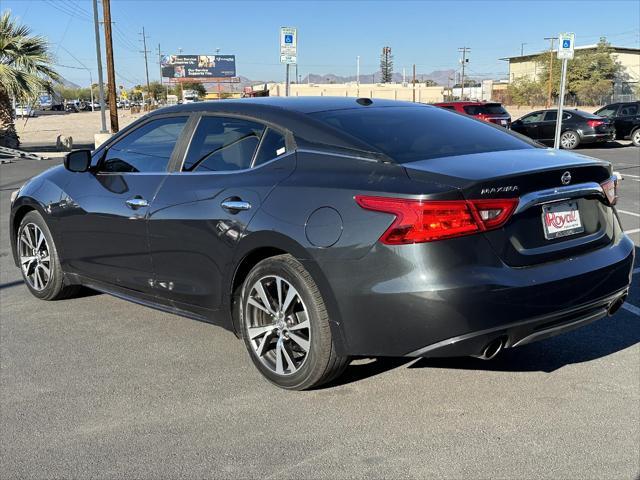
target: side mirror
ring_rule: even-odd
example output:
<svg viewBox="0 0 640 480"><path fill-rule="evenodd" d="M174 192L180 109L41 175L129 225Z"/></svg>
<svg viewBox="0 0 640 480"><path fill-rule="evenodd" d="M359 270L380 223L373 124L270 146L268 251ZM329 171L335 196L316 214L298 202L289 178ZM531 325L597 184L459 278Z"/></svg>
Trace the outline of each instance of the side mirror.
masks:
<svg viewBox="0 0 640 480"><path fill-rule="evenodd" d="M72 172L84 172L88 171L91 165L91 151L87 149L85 150L79 150L73 151L67 154L64 159L64 165L66 169Z"/></svg>

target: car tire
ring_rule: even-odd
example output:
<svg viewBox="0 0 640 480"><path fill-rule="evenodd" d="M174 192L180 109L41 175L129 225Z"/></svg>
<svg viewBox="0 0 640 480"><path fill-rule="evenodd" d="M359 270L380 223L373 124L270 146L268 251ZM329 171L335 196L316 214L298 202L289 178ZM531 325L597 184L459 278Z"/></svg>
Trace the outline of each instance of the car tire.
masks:
<svg viewBox="0 0 640 480"><path fill-rule="evenodd" d="M240 296L239 321L243 339L253 363L268 380L281 388L293 390L304 390L319 386L336 378L342 373L349 363L349 357L337 355L329 321L329 317L320 291L308 271L292 255L279 255L261 261L250 271L243 284Z"/></svg>
<svg viewBox="0 0 640 480"><path fill-rule="evenodd" d="M57 250L49 228L40 213L36 211L30 211L25 215L20 224L16 240L21 272L25 283L30 292L36 297L42 300L58 300L72 297L82 288L77 285L66 285Z"/></svg>
<svg viewBox="0 0 640 480"><path fill-rule="evenodd" d="M569 130L562 133L560 137L560 144L562 149L571 150L577 148L580 143L580 138L577 132Z"/></svg>
<svg viewBox="0 0 640 480"><path fill-rule="evenodd" d="M637 147L640 147L640 128L637 128L631 133L630 138L631 140L633 145Z"/></svg>

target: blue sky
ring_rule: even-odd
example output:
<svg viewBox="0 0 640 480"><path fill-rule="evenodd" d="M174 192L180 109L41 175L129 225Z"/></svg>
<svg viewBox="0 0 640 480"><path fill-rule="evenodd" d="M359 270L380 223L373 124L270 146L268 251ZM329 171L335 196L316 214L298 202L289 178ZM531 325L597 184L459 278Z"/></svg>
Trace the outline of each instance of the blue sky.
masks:
<svg viewBox="0 0 640 480"><path fill-rule="evenodd" d="M179 48L190 54L214 54L218 47L221 54L235 54L237 58L237 73L252 79L283 80L285 68L279 64L279 26L298 27L299 42L298 57L300 73L355 75L356 56L361 56L361 72L365 74L377 71L381 47L392 46L397 73L416 64L418 73L458 68L459 46L471 47L468 71L474 77L506 78L507 64L498 58L519 54L522 42L526 54L549 48L544 38L565 31L576 32L576 45L594 44L602 34L614 45L640 47L640 4L637 0L521 1L287 1L274 2L270 1L111 0L112 19L115 23L114 36L115 63L119 82L127 86L144 82L144 64L140 32L144 25L148 38L147 48L152 51L149 66L151 80L158 79L157 45L167 54L178 53ZM57 59L58 69L65 78L82 85L88 85L88 73L81 69L81 64L92 70L94 82L97 74L91 0L0 0L1 11L9 9L35 32L48 38Z"/></svg>

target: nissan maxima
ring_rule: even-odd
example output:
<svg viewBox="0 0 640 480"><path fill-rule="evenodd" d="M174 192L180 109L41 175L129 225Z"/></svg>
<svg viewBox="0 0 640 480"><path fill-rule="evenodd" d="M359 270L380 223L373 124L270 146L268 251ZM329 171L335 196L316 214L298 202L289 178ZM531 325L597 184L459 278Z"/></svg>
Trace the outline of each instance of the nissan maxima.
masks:
<svg viewBox="0 0 640 480"><path fill-rule="evenodd" d="M418 357L473 356L489 360L500 351L559 334L613 314L622 304L628 291L634 257L633 243L622 232L616 211L616 180L609 163L571 153L544 148L516 133L436 107L384 100L316 97L233 100L166 107L142 117L94 151L80 150L69 153L62 164L34 177L12 195L10 226L14 258L32 295L44 301L70 298L83 286L148 306L220 325L241 337L255 366L271 382L286 389L306 389L334 380L355 356L395 356Z"/></svg>

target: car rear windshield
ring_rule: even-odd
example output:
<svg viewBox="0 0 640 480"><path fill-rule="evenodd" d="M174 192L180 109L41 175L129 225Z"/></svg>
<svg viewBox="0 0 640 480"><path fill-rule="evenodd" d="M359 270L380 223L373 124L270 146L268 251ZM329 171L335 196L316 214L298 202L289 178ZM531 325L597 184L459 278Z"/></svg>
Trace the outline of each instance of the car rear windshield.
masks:
<svg viewBox="0 0 640 480"><path fill-rule="evenodd" d="M420 160L451 156L531 148L536 148L532 144L509 133L503 129L445 110L433 107L388 107L317 112L311 115L341 131L361 140L400 163L406 163Z"/></svg>
<svg viewBox="0 0 640 480"><path fill-rule="evenodd" d="M477 115L481 114L486 115L508 115L508 112L503 108L501 104L484 104L480 105L467 105L463 107L466 114L473 115Z"/></svg>

